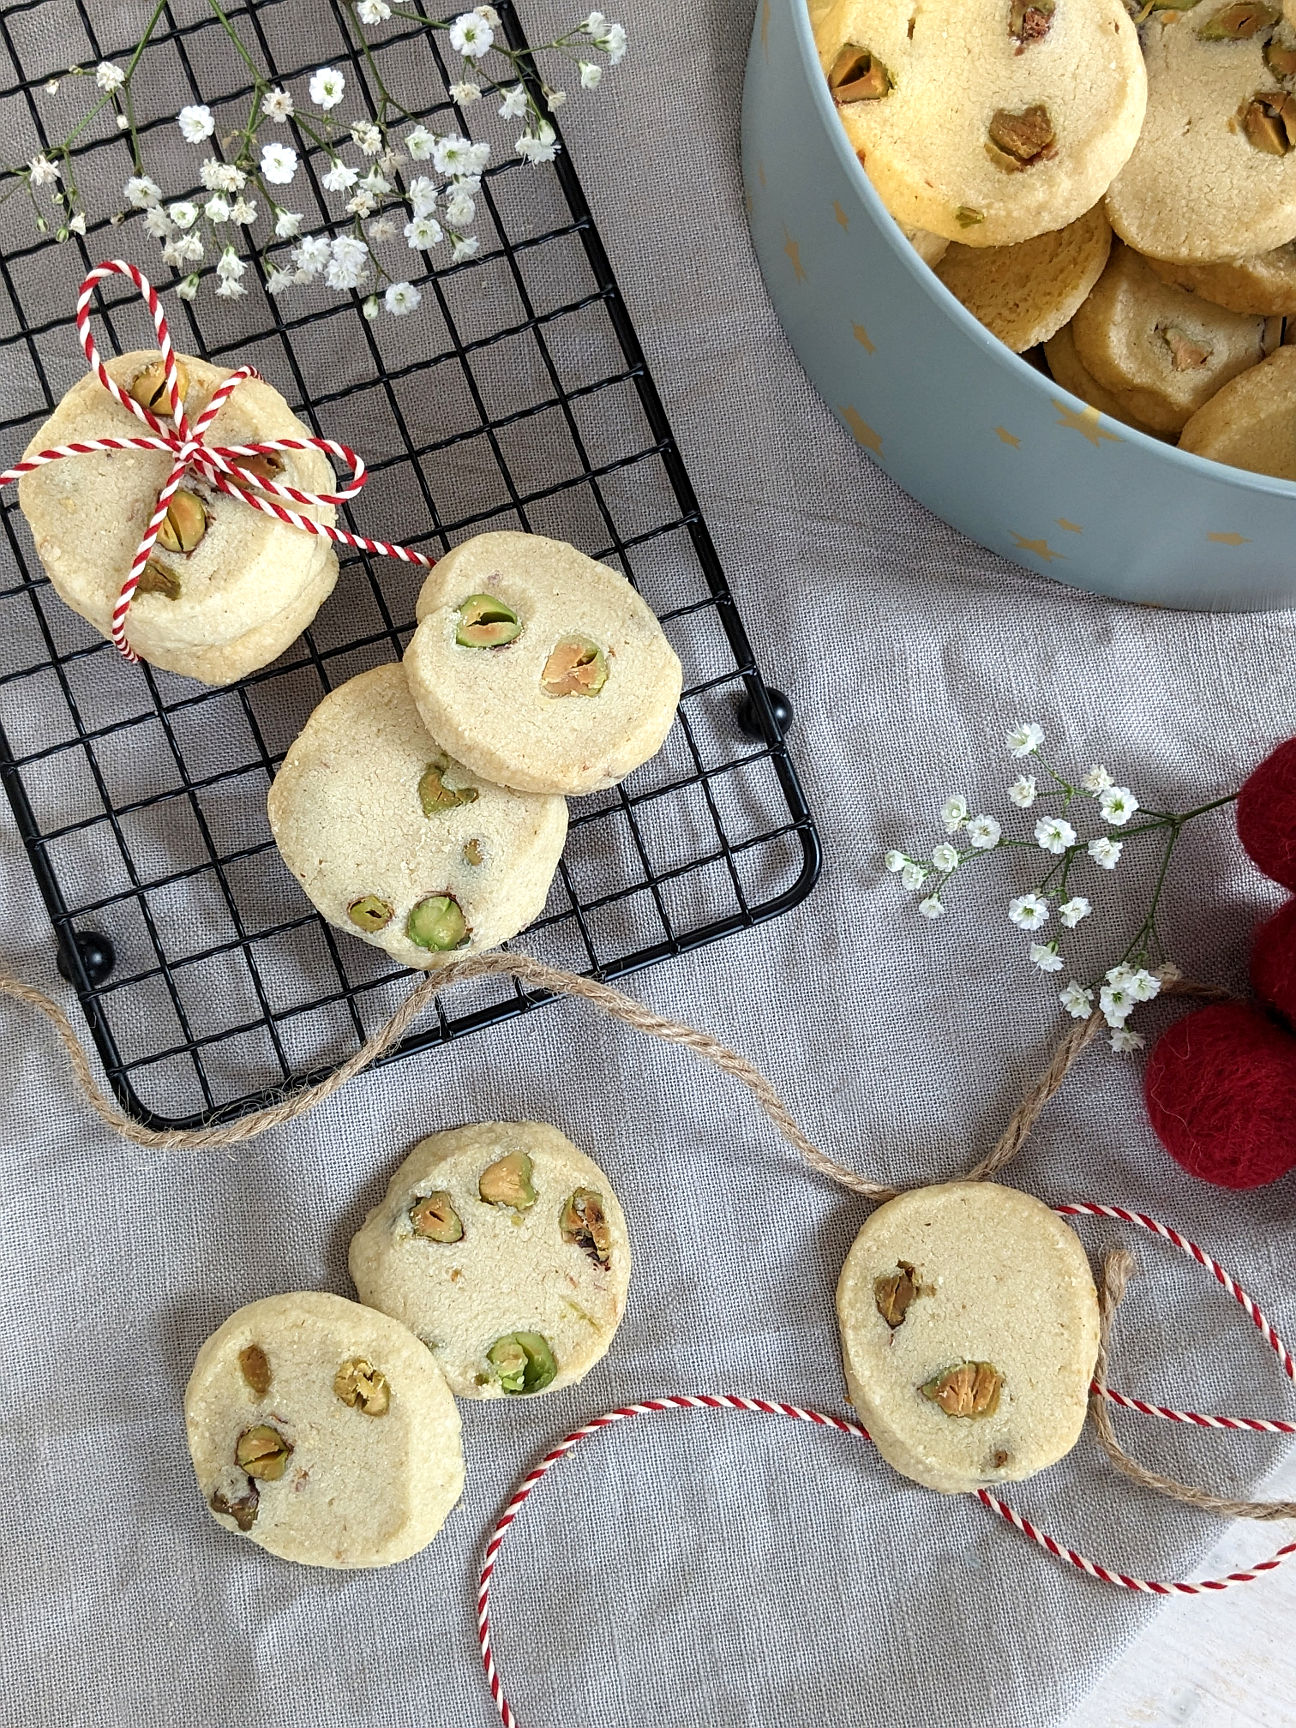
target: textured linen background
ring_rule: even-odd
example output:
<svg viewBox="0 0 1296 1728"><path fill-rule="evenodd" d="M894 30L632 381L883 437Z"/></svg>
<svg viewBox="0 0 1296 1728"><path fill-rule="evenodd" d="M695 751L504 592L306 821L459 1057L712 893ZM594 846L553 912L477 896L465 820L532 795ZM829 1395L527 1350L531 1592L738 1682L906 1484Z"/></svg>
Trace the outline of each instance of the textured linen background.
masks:
<svg viewBox="0 0 1296 1728"><path fill-rule="evenodd" d="M93 1122L46 1030L5 1006L3 1431L7 1486L5 1723L404 1728L494 1721L475 1653L473 1598L482 1542L513 1478L556 1437L608 1405L667 1390L734 1389L843 1408L831 1291L862 1208L802 1170L729 1083L690 1059L562 1004L359 1081L310 1118L229 1154L152 1155L121 1143ZM939 838L934 811L950 790L1001 813L1010 723L1038 717L1062 761L1104 760L1152 806L1186 806L1232 786L1293 725L1291 616L1189 616L1112 606L1001 564L928 517L867 463L808 387L771 316L745 236L736 161L737 112L751 9L716 0L626 5L633 52L598 97L567 109L569 138L766 673L796 701L795 752L826 842L823 885L798 912L631 982L653 1007L704 1024L764 1065L818 1143L865 1171L905 1181L950 1175L987 1147L1060 1032L1052 984L1033 974L1003 912L1011 881L997 863L957 887L947 919L927 926L877 865L885 846ZM521 1721L879 1727L918 1717L958 1728L1057 1722L1155 1609L1060 1569L970 1503L924 1493L845 1440L733 1415L647 1419L581 1449L532 1501L503 1558L495 1609L498 1657ZM197 1345L232 1308L273 1291L320 1287L348 1294L345 1244L407 1146L430 1129L489 1116L552 1119L601 1159L631 1218L636 1258L629 1310L614 1351L581 1387L528 1405L463 1406L468 1491L433 1547L392 1572L337 1574L290 1568L227 1536L204 1515L185 1452L180 1396ZM1089 1196L1148 1208L1203 1240L1292 1326L1293 1183L1239 1198L1183 1180L1153 1141L1138 1099L1139 1064L1093 1049L1009 1175L1046 1199ZM1181 1405L1263 1411L1277 1406L1277 1381L1245 1321L1167 1252L1138 1240L1141 1276L1121 1320L1117 1384ZM1179 1576L1214 1527L1128 1488L1086 1437L1063 1465L1011 1493L1021 1510L1104 1560L1153 1576ZM1248 931L1277 898L1241 855L1227 818L1199 823L1184 840L1166 906L1173 952L1193 975L1241 988ZM4 963L64 998L28 866L4 812ZM1168 1469L1236 1489L1275 1459L1266 1443L1146 1431L1132 1441ZM1101 880L1092 941L1120 942L1149 886L1131 845L1129 866ZM296 28L310 44L316 0L301 0ZM535 37L556 9L523 6ZM1094 1251L1117 1233L1082 1225Z"/></svg>

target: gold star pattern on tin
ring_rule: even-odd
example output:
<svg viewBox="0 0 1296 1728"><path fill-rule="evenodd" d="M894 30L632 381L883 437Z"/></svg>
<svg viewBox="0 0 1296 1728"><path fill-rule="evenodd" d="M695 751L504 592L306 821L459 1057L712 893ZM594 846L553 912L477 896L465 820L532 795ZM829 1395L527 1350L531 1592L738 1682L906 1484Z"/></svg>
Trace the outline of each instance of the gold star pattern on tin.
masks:
<svg viewBox="0 0 1296 1728"><path fill-rule="evenodd" d="M1208 532L1207 537L1208 541L1226 546L1235 547L1250 543L1249 538L1235 532L1223 533Z"/></svg>
<svg viewBox="0 0 1296 1728"><path fill-rule="evenodd" d="M1058 427L1076 430L1096 448L1103 441L1121 442L1117 436L1102 426L1099 411L1091 406L1087 406L1078 413L1070 409L1059 400L1053 398L1053 404L1059 414Z"/></svg>
<svg viewBox="0 0 1296 1728"><path fill-rule="evenodd" d="M1006 445L1016 448L1020 447L1021 440L1002 426L996 426L994 430L999 439Z"/></svg>
<svg viewBox="0 0 1296 1728"><path fill-rule="evenodd" d="M1064 518L1056 519L1057 525L1067 531L1079 534L1084 532L1082 527Z"/></svg>
<svg viewBox="0 0 1296 1728"><path fill-rule="evenodd" d="M758 178L762 189L766 189L766 176L763 164L763 161L758 160L757 168Z"/></svg>
<svg viewBox="0 0 1296 1728"><path fill-rule="evenodd" d="M834 200L833 209L836 221L845 232L849 227L849 219L839 201Z"/></svg>
<svg viewBox="0 0 1296 1728"><path fill-rule="evenodd" d="M1047 564L1056 559L1064 559L1064 555L1051 549L1045 539L1029 539L1013 531L1009 532L1017 550L1033 553Z"/></svg>
<svg viewBox="0 0 1296 1728"><path fill-rule="evenodd" d="M853 406L843 405L839 410L850 429L857 443L879 457L882 452L882 436L864 420Z"/></svg>
<svg viewBox="0 0 1296 1728"><path fill-rule="evenodd" d="M806 274L801 262L799 246L785 227L785 244L783 249L790 260L795 277L798 282L805 282Z"/></svg>
<svg viewBox="0 0 1296 1728"><path fill-rule="evenodd" d="M761 19L760 27L762 50L766 57L768 57L768 32L771 14L770 0L762 0Z"/></svg>
<svg viewBox="0 0 1296 1728"><path fill-rule="evenodd" d="M856 323L852 325L853 334L857 342L870 354L875 353L875 345L869 336L865 327L860 324Z"/></svg>

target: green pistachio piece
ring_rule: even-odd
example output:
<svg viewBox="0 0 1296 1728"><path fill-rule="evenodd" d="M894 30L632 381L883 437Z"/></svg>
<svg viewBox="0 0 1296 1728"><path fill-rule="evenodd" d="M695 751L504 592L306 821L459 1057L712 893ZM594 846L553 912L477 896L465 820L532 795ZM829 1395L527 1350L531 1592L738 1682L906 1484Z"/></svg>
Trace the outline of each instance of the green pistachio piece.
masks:
<svg viewBox="0 0 1296 1728"><path fill-rule="evenodd" d="M479 1196L487 1204L512 1207L519 1211L526 1210L535 1203L537 1197L533 1179L533 1166L530 1158L525 1152L512 1152L493 1162L483 1171L479 1180Z"/></svg>
<svg viewBox="0 0 1296 1728"><path fill-rule="evenodd" d="M233 1518L239 1530L245 1532L251 1529L256 1517L259 1503L259 1492L254 1481L247 1480L245 1491L231 1495L218 1488L211 1495L209 1503L213 1511Z"/></svg>
<svg viewBox="0 0 1296 1728"><path fill-rule="evenodd" d="M448 758L440 755L428 764L419 780L418 793L425 816L431 816L435 813L459 807L476 801L479 795L477 787L469 785L458 788L452 788L445 784L444 775L449 771L450 765Z"/></svg>
<svg viewBox="0 0 1296 1728"><path fill-rule="evenodd" d="M1278 23L1279 11L1261 0L1232 0L1209 17L1198 29L1198 37L1204 41L1229 41L1250 40Z"/></svg>
<svg viewBox="0 0 1296 1728"><path fill-rule="evenodd" d="M1056 151L1056 135L1047 107L1037 102L1018 112L1002 109L996 111L989 122L987 151L996 163L1010 171L1023 170L1053 156Z"/></svg>
<svg viewBox="0 0 1296 1728"><path fill-rule="evenodd" d="M500 1338L487 1350L487 1358L504 1392L511 1394L528 1394L541 1391L553 1381L557 1372L557 1365L551 1348L543 1336L534 1332L516 1332Z"/></svg>
<svg viewBox="0 0 1296 1728"><path fill-rule="evenodd" d="M439 952L454 950L467 945L471 933L459 903L451 894L425 897L411 909L406 922L406 934L410 941L423 948Z"/></svg>
<svg viewBox="0 0 1296 1728"><path fill-rule="evenodd" d="M375 895L363 895L350 903L347 909L349 919L359 929L371 933L381 930L389 923L394 914L394 910L390 903Z"/></svg>
<svg viewBox="0 0 1296 1728"><path fill-rule="evenodd" d="M457 607L456 643L469 648L494 648L508 645L520 636L523 626L515 611L499 598L488 594L476 594L466 598Z"/></svg>
<svg viewBox="0 0 1296 1728"><path fill-rule="evenodd" d="M967 228L983 224L985 220L985 213L973 207L962 205L955 212L955 217L961 227Z"/></svg>
<svg viewBox="0 0 1296 1728"><path fill-rule="evenodd" d="M484 853L481 840L474 836L464 843L462 850L462 855L465 862L471 866L478 867L484 862Z"/></svg>
<svg viewBox="0 0 1296 1728"><path fill-rule="evenodd" d="M1284 42L1274 39L1266 45L1263 55L1266 66L1276 78L1287 79L1296 76L1296 44Z"/></svg>
<svg viewBox="0 0 1296 1728"><path fill-rule="evenodd" d="M985 1362L964 1362L952 1366L923 1384L919 1389L923 1397L938 1404L947 1416L978 1419L992 1415L997 1409L1004 1378L993 1365Z"/></svg>
<svg viewBox="0 0 1296 1728"><path fill-rule="evenodd" d="M541 673L541 686L546 694L554 698L575 695L593 697L605 687L609 675L605 655L593 641L583 636L572 636L559 641L552 650Z"/></svg>
<svg viewBox="0 0 1296 1728"><path fill-rule="evenodd" d="M149 557L138 581L136 589L137 594L158 593L173 601L180 599L181 587L179 579L173 571L159 560Z"/></svg>
<svg viewBox="0 0 1296 1728"><path fill-rule="evenodd" d="M414 1233L422 1238L439 1243L452 1243L461 1240L464 1234L462 1221L454 1208L449 1191L437 1191L420 1197L410 1206L408 1214Z"/></svg>
<svg viewBox="0 0 1296 1728"><path fill-rule="evenodd" d="M333 1385L334 1393L343 1403L372 1417L379 1417L387 1413L390 1406L390 1386L386 1376L364 1357L356 1357L342 1363L335 1374Z"/></svg>
<svg viewBox="0 0 1296 1728"><path fill-rule="evenodd" d="M875 1306L888 1327L895 1330L902 1324L912 1301L923 1292L914 1265L900 1260L894 1273L879 1275L874 1282Z"/></svg>
<svg viewBox="0 0 1296 1728"><path fill-rule="evenodd" d="M597 1192L586 1188L577 1188L565 1204L560 1217L560 1232L563 1241L579 1247L599 1266L605 1269L609 1266L611 1251L611 1235L603 1205L603 1196Z"/></svg>
<svg viewBox="0 0 1296 1728"><path fill-rule="evenodd" d="M1049 31L1055 6L1053 0L1010 0L1009 33L1024 47L1031 42L1043 39Z"/></svg>
<svg viewBox="0 0 1296 1728"><path fill-rule="evenodd" d="M889 95L895 83L883 62L869 50L848 42L839 50L827 75L829 89L838 104L877 100Z"/></svg>
<svg viewBox="0 0 1296 1728"><path fill-rule="evenodd" d="M263 1348L255 1344L251 1344L240 1350L238 1358L240 1369L247 1384L258 1397L262 1397L268 1392L271 1382L271 1372L267 1355Z"/></svg>
<svg viewBox="0 0 1296 1728"><path fill-rule="evenodd" d="M1282 156L1296 146L1296 97L1284 91L1259 92L1243 108L1240 116L1245 134L1252 145L1262 152Z"/></svg>
<svg viewBox="0 0 1296 1728"><path fill-rule="evenodd" d="M251 1477L269 1481L278 1480L283 1477L288 1459L294 1447L277 1429L268 1424L258 1424L240 1434L236 1444L236 1463Z"/></svg>
<svg viewBox="0 0 1296 1728"><path fill-rule="evenodd" d="M181 489L173 495L157 535L157 544L169 552L189 556L207 534L208 514L202 500L194 493Z"/></svg>
<svg viewBox="0 0 1296 1728"><path fill-rule="evenodd" d="M134 399L160 419L170 419L172 415L164 365L160 359L145 367L135 378L128 392ZM177 356L175 364L177 386L182 402L188 391L189 380L186 365Z"/></svg>

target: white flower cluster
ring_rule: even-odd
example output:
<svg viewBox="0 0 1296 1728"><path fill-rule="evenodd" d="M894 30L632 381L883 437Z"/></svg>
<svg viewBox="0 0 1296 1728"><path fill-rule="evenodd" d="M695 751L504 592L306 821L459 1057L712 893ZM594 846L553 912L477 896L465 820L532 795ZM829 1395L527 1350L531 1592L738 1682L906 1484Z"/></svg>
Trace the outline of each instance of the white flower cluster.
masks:
<svg viewBox="0 0 1296 1728"><path fill-rule="evenodd" d="M945 894L953 874L974 858L1009 846L1029 852L1038 847L1050 861L1034 890L1010 898L1007 910L1011 924L1028 933L1041 932L1054 916L1065 930L1073 930L1094 911L1090 899L1070 886L1073 868L1085 862L1109 873L1119 864L1125 842L1104 831L1083 839L1074 820L1088 801L1106 828L1124 829L1141 806L1129 788L1118 785L1105 767L1094 764L1073 785L1040 757L1045 734L1036 721L1019 725L1007 738L1007 748L1015 759L1033 758L1040 771L1020 774L1007 790L1010 802L1019 810L1032 810L1040 800L1057 799L1061 808L1036 818L1031 839L1005 839L1000 822L990 815L971 815L964 796L948 796L938 813L948 838L936 845L926 860L893 849L884 856L885 869L899 876L903 888L922 895L917 910L932 921L945 913ZM1155 935L1156 899L1150 913L1122 960L1091 986L1073 978L1059 996L1065 1010L1080 1019L1099 1011L1110 1029L1112 1049L1129 1052L1142 1046L1142 1039L1125 1024L1135 1005L1154 999L1172 968L1150 971L1144 962ZM1060 973L1066 965L1059 939L1044 937L1030 943L1029 961L1044 974ZM1162 831L1170 850L1182 823L1201 811L1178 817L1155 813L1132 832Z"/></svg>

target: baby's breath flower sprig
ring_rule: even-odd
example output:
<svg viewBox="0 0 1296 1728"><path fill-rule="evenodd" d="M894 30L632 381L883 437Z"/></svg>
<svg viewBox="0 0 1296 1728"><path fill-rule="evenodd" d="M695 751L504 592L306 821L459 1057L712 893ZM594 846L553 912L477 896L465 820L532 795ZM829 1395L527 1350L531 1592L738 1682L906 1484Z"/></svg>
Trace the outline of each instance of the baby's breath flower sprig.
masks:
<svg viewBox="0 0 1296 1728"><path fill-rule="evenodd" d="M1087 1018L1097 1007L1110 1029L1112 1049L1126 1053L1142 1047L1143 1039L1125 1024L1136 1006L1155 997L1177 970L1166 958L1156 920L1182 828L1195 819L1236 801L1237 793L1221 797L1181 813L1147 809L1101 765L1094 764L1072 782L1043 756L1044 732L1036 722L1026 722L1007 737L1011 757L1029 765L1008 788L1009 801L1019 810L1034 815L1031 837L1007 837L995 816L973 815L963 795L948 796L938 813L947 837L922 859L894 849L884 854L885 869L899 876L903 888L922 895L917 910L931 921L945 914L947 890L956 873L995 852L1011 849L1043 854L1050 860L1031 889L1008 900L1007 916L1015 926L1034 937L1056 918L1065 931L1075 930L1094 910L1091 900L1072 886L1074 872L1115 871L1128 841L1151 833L1160 836L1161 853L1147 913L1114 964L1085 983L1074 976L1058 995L1062 1005L1075 1018ZM1028 960L1045 975L1063 971L1066 966L1061 937L1045 934L1029 944ZM1087 838L1077 826L1087 819L1103 825ZM1036 808L1045 799L1052 805L1044 814ZM1103 881L1100 874L1092 879L1091 892Z"/></svg>
<svg viewBox="0 0 1296 1728"><path fill-rule="evenodd" d="M73 147L100 113L112 106L119 129L129 134L134 168L113 223L138 212L169 266L185 274L176 292L191 301L201 286L199 267L214 259L215 293L228 299L246 295L244 242L255 252L271 295L317 279L336 292L361 292L366 318L415 312L423 295L383 249L403 238L405 270L415 276L426 267L425 255L447 244L453 264L477 254L476 200L492 147L458 134L431 131L388 90L367 32L400 18L444 35L465 73L448 88L460 108L495 93L501 117L522 122L514 143L516 156L533 163L552 161L561 147L547 113L566 101L566 92L539 79L542 102L534 93L538 56L554 53L575 66L582 89L595 89L602 79L602 60L614 67L626 53L626 30L596 11L551 41L522 51L508 44L497 9L487 4L438 21L386 0L348 0L346 17L376 92L373 117L339 114L348 97L346 72L334 66L319 66L296 92L270 82L219 0L205 1L250 75L251 94L246 117L228 136L216 138L216 117L203 102L181 106L175 121L184 143L212 152L198 165L202 192L169 201L144 164L132 97L132 78L165 10L166 0L158 0L127 63L73 68L69 75L92 77L99 97L65 139L21 165L0 168L0 202L21 191L32 201L36 229L61 241L87 230L87 211L75 178ZM306 155L323 156L319 186L346 201L324 232L303 234L304 217L284 202ZM408 162L412 171L403 187L400 173Z"/></svg>

